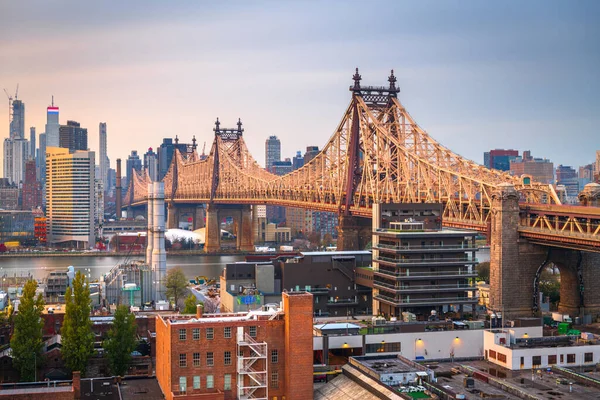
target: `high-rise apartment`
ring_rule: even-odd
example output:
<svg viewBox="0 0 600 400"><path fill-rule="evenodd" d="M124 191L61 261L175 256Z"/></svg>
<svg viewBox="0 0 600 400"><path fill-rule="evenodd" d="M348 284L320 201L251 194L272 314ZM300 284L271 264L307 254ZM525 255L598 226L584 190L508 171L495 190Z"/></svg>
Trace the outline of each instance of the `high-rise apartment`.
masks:
<svg viewBox="0 0 600 400"><path fill-rule="evenodd" d="M25 161L29 158L29 144L24 134L25 114L25 107L23 101L14 99L10 104L10 114L9 137L4 140L3 147L3 165L4 177L8 179L10 183L14 183L18 185L24 178Z"/></svg>
<svg viewBox="0 0 600 400"><path fill-rule="evenodd" d="M43 185L45 182L45 170L46 148L46 134L42 132L39 136L39 147L37 153L36 160L37 178Z"/></svg>
<svg viewBox="0 0 600 400"><path fill-rule="evenodd" d="M88 150L88 140L87 129L81 127L80 123L73 121L69 120L66 125L60 125L59 132L59 139L60 147L64 148L68 148L71 153L78 150Z"/></svg>
<svg viewBox="0 0 600 400"><path fill-rule="evenodd" d="M126 173L128 185L130 183L132 178L133 173L133 169L139 172L142 170L142 162L136 150L132 150L131 153L126 161Z"/></svg>
<svg viewBox="0 0 600 400"><path fill-rule="evenodd" d="M158 180L162 180L167 173L169 169L173 155L176 149L182 153L186 153L191 145L180 143L177 137L174 141L172 138L164 138L162 143L157 150L158 160Z"/></svg>
<svg viewBox="0 0 600 400"><path fill-rule="evenodd" d="M95 153L90 151L76 151L71 154L67 148L47 147L46 170L46 215L48 219L47 241L52 244L67 247L88 248L94 244L94 224L96 199L95 194Z"/></svg>
<svg viewBox="0 0 600 400"><path fill-rule="evenodd" d="M559 165L556 169L556 183L559 185L564 185L566 189L567 196L574 197L578 195L579 191L579 185L577 173L575 169L569 166Z"/></svg>
<svg viewBox="0 0 600 400"><path fill-rule="evenodd" d="M318 146L307 146L306 151L303 158L304 160L304 164L306 164L310 162L319 152L319 150Z"/></svg>
<svg viewBox="0 0 600 400"><path fill-rule="evenodd" d="M596 157L594 165L594 175L596 178L599 174L600 176L600 150L597 150L596 153Z"/></svg>
<svg viewBox="0 0 600 400"><path fill-rule="evenodd" d="M549 159L533 158L530 151L524 151L522 157L517 157L513 160L510 161L510 170L511 174L517 176L526 175L530 175L534 181L547 184L554 184L554 169L553 164Z"/></svg>
<svg viewBox="0 0 600 400"><path fill-rule="evenodd" d="M484 153L484 165L488 168L506 171L510 171L510 162L515 159L519 156L519 152L516 150L495 149Z"/></svg>
<svg viewBox="0 0 600 400"><path fill-rule="evenodd" d="M265 143L265 169L272 172L271 168L274 162L281 160L281 144L279 139L275 136L270 136Z"/></svg>
<svg viewBox="0 0 600 400"><path fill-rule="evenodd" d="M36 128L34 127L30 127L29 151L29 158L35 159L36 157Z"/></svg>
<svg viewBox="0 0 600 400"><path fill-rule="evenodd" d="M158 175L158 157L151 147L150 147L144 155L144 169L152 181L157 181Z"/></svg>
<svg viewBox="0 0 600 400"><path fill-rule="evenodd" d="M42 206L42 195L41 184L36 178L36 164L35 160L31 159L26 162L25 171L25 176L22 188L22 203L21 208L24 210L31 210Z"/></svg>
<svg viewBox="0 0 600 400"><path fill-rule="evenodd" d="M59 116L59 107L51 106L47 107L47 122L45 128L46 139L46 143L47 147L60 147L60 136L59 129L60 131Z"/></svg>
<svg viewBox="0 0 600 400"><path fill-rule="evenodd" d="M107 154L107 128L106 123L100 121L99 126L99 158L100 174L99 179L103 182L103 187L105 191L109 189L108 182L108 170L110 167L110 163Z"/></svg>
<svg viewBox="0 0 600 400"><path fill-rule="evenodd" d="M10 133L9 137L12 139L25 139L25 107L24 103L20 100L14 99L11 105L12 109L12 113L10 125Z"/></svg>
<svg viewBox="0 0 600 400"><path fill-rule="evenodd" d="M302 155L301 151L297 151L296 156L294 156L292 162L293 170L294 170L301 168L304 164L304 159Z"/></svg>

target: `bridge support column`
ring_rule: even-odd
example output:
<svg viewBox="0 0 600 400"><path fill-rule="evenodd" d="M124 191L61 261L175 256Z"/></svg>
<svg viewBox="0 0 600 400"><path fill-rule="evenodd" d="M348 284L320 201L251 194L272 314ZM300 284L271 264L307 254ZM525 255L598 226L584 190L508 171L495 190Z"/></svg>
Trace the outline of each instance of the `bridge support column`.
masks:
<svg viewBox="0 0 600 400"><path fill-rule="evenodd" d="M341 251L356 250L363 250L371 240L372 236L372 225L369 219L364 218L340 215L339 220L338 227L338 233L337 250Z"/></svg>
<svg viewBox="0 0 600 400"><path fill-rule="evenodd" d="M205 212L204 207L200 206L197 206L194 211L193 228L193 230L196 230L205 227Z"/></svg>
<svg viewBox="0 0 600 400"><path fill-rule="evenodd" d="M221 245L220 241L221 237L221 233L219 215L219 211L217 206L213 204L209 204L207 207L206 217L205 238L205 244L204 248L206 253L216 252L220 251Z"/></svg>
<svg viewBox="0 0 600 400"><path fill-rule="evenodd" d="M167 212L167 224L166 228L169 229L174 229L178 228L178 208L171 202L168 203Z"/></svg>
<svg viewBox="0 0 600 400"><path fill-rule="evenodd" d="M238 225L238 230L236 239L237 241L236 246L237 250L247 252L254 251L254 243L252 217L252 213L250 205L243 205L240 211L240 219Z"/></svg>

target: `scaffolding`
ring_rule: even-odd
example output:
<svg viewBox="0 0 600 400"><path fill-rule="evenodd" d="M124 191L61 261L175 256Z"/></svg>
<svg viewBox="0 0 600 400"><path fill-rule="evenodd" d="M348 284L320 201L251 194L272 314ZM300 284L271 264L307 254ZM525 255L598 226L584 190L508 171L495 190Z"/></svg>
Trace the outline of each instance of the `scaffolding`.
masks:
<svg viewBox="0 0 600 400"><path fill-rule="evenodd" d="M268 351L266 342L257 342L251 336L244 332L244 327L238 327L237 334L237 398L241 400L252 399L268 400L268 373L267 369L268 363L267 357Z"/></svg>

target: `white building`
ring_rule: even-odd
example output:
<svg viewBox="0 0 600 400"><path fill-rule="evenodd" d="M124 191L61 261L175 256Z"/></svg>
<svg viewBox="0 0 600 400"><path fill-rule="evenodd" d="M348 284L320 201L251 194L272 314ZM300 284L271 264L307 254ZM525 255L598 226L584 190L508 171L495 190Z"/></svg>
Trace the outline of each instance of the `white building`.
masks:
<svg viewBox="0 0 600 400"><path fill-rule="evenodd" d="M100 122L99 125L99 159L100 173L98 178L100 179L103 185L104 190L109 190L108 181L108 171L110 167L110 163L107 154L107 130L106 123Z"/></svg>
<svg viewBox="0 0 600 400"><path fill-rule="evenodd" d="M4 177L9 179L10 183L14 183L18 184L24 180L25 163L29 156L29 143L26 139L18 138L7 138L4 140L3 155L3 165Z"/></svg>
<svg viewBox="0 0 600 400"><path fill-rule="evenodd" d="M95 153L90 151L79 151L69 154L69 148L47 147L46 158L46 199L48 228L47 229L47 242L56 245L84 248L88 248L95 243L94 223L96 203L95 190Z"/></svg>
<svg viewBox="0 0 600 400"><path fill-rule="evenodd" d="M47 122L45 126L46 142L46 147L59 147L59 131L60 127L59 120L59 107L49 106L47 109Z"/></svg>

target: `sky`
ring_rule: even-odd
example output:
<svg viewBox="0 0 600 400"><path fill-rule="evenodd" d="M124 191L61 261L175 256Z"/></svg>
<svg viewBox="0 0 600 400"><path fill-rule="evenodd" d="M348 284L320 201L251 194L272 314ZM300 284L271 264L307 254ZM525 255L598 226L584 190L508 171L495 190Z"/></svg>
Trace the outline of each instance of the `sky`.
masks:
<svg viewBox="0 0 600 400"><path fill-rule="evenodd" d="M355 67L359 67L365 85L384 85L393 67L401 89L400 100L422 128L452 151L483 164L483 152L496 148L531 150L533 156L549 158L556 164L578 166L592 162L600 145L600 23L600 2L596 1L411 1L157 1L147 0L86 2L62 0L0 1L0 86L12 94L19 83L19 97L25 104L25 123L43 133L52 94L60 110L60 123L75 119L88 129L89 149L98 151L98 123L107 122L109 158L114 169L116 158L126 159L132 149L142 154L150 147L156 149L165 137L177 137L188 143L195 134L201 150L204 141L210 149L215 118L219 117L222 127L235 127L238 117L243 121L245 139L254 157L263 165L266 137L277 134L282 143L282 157L289 157L311 145L322 147L333 133L352 97L348 90ZM0 142L9 134L8 99L0 106Z"/></svg>

